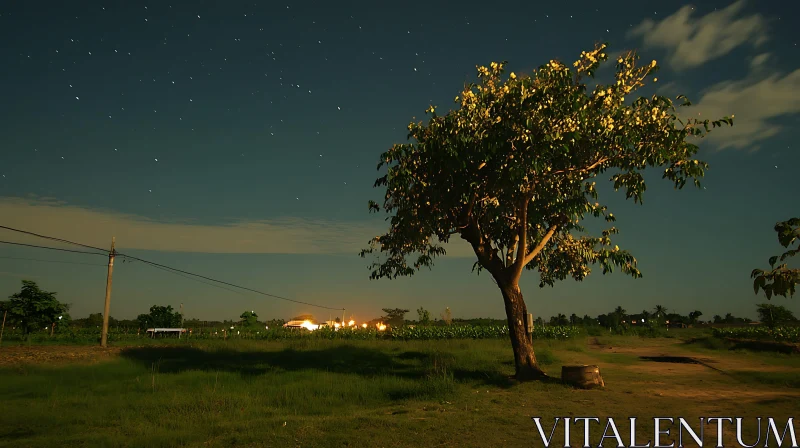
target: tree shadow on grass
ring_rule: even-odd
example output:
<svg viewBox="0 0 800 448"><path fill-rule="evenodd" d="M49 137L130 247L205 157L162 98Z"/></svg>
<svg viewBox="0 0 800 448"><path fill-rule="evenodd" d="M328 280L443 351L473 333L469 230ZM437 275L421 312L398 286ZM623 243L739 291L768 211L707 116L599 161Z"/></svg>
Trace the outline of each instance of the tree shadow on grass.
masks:
<svg viewBox="0 0 800 448"><path fill-rule="evenodd" d="M246 376L262 375L269 372L315 370L337 373L361 375L367 377L384 376L394 376L416 380L452 374L452 378L457 381L473 382L505 388L513 386L514 382L500 372L493 370L470 370L450 367L452 358L415 351L407 351L394 355L379 350L349 345L343 345L329 348L296 350L290 348L279 351L204 350L191 347L134 347L123 349L120 353L122 357L140 363L149 369L154 367L160 373L176 373L193 370L234 372Z"/></svg>
<svg viewBox="0 0 800 448"><path fill-rule="evenodd" d="M746 350L756 352L774 352L786 354L796 354L800 353L800 344L779 341L757 340L753 340L730 338L719 338L711 336L710 337L692 338L683 343L687 345L697 345L703 348L714 350Z"/></svg>

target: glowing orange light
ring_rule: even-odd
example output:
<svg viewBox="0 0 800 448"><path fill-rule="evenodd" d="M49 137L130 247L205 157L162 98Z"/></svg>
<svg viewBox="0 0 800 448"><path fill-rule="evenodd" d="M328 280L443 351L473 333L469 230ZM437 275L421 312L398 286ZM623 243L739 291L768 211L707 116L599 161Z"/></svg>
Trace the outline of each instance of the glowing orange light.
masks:
<svg viewBox="0 0 800 448"><path fill-rule="evenodd" d="M301 327L303 327L309 330L309 331L313 331L319 328L319 325L312 324L309 320L305 320L301 325Z"/></svg>

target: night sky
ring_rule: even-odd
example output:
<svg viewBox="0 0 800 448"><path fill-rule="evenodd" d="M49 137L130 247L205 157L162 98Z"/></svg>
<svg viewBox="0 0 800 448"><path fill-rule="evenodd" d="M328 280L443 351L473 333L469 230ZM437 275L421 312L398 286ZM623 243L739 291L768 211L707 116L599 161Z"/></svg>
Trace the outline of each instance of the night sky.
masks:
<svg viewBox="0 0 800 448"><path fill-rule="evenodd" d="M560 3L506 2L328 2L254 3L168 0L156 2L56 2L4 1L0 9L0 224L106 248L114 235L120 252L284 297L345 309L357 319L377 318L385 307L426 308L436 317L448 305L456 317L504 317L502 298L488 276L469 272L475 257L461 240L433 268L408 279L369 281L368 261L357 257L370 238L386 230L381 216L367 214L367 200L381 198L382 191L372 188L379 153L406 139L406 124L432 104L448 111L465 83L476 80L475 66L506 60L510 71L527 72L553 58L569 63L596 42L609 41L612 53L632 48L663 66L657 83L638 94L688 95L695 105L688 112L714 118L735 114L735 124L700 142L700 157L712 164L701 189L674 190L653 171L642 207L607 189L600 193L618 219L618 244L637 256L644 279L595 273L582 283L568 281L540 290L535 272L525 272L521 283L530 311L545 318L557 313L598 315L620 305L632 313L660 304L683 314L698 308L707 320L717 313L755 317L755 304L766 301L754 295L748 273L782 251L771 227L800 212L798 189L800 84L798 4L784 1L736 2L706 1L694 6L671 2L585 2ZM287 318L305 311L328 319L328 312L247 292L234 293L134 262L115 265L111 315L131 319L154 304L185 307L187 318L228 319L252 309L262 318ZM18 292L21 278L32 279L72 305L73 318L102 311L107 258L0 244L0 295ZM66 248L70 246L0 230L0 240ZM772 299L800 314L800 303L782 298ZM610 62L598 78L612 74Z"/></svg>

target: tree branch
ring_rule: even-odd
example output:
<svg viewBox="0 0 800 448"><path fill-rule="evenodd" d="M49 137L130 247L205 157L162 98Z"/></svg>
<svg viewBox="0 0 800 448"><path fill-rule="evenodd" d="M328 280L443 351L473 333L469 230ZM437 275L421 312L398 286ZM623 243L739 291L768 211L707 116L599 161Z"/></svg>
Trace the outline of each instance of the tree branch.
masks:
<svg viewBox="0 0 800 448"><path fill-rule="evenodd" d="M563 170L553 171L549 174L561 174L569 172L578 171L589 171L610 160L610 157L602 157L587 167L583 168L568 168Z"/></svg>
<svg viewBox="0 0 800 448"><path fill-rule="evenodd" d="M521 266L523 267L532 261L542 250L552 237L558 228L558 224L553 224L548 230L542 239L531 251L531 252L524 257Z"/></svg>
<svg viewBox="0 0 800 448"><path fill-rule="evenodd" d="M459 228L463 229L467 228L471 223L472 213L474 206L478 198L478 192L476 191L473 196L469 203L467 208L464 213L464 215L461 220L462 224Z"/></svg>
<svg viewBox="0 0 800 448"><path fill-rule="evenodd" d="M520 277L524 267L524 263L523 263L527 249L527 242L528 210L530 199L530 195L525 195L518 206L522 210L518 209L517 214L519 218L517 223L518 223L517 250L516 260L512 266L511 277L512 282L516 283Z"/></svg>
<svg viewBox="0 0 800 448"><path fill-rule="evenodd" d="M506 261L505 266L508 267L512 265L514 260L514 251L516 247L519 240L519 235L517 234L512 242L507 246Z"/></svg>
<svg viewBox="0 0 800 448"><path fill-rule="evenodd" d="M462 239L470 243L481 265L494 275L502 271L503 267L503 263L497 255L497 249L493 248L490 242L486 240L481 236L479 228L474 219L466 227L461 230L460 234Z"/></svg>

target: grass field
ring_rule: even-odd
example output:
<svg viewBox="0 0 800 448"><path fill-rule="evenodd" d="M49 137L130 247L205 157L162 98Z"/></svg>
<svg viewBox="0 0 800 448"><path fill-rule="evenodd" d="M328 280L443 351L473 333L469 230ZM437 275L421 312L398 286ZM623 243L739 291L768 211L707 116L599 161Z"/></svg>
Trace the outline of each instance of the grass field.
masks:
<svg viewBox="0 0 800 448"><path fill-rule="evenodd" d="M276 342L242 340L187 342L109 348L70 346L3 346L0 350L0 446L19 447L78 446L102 447L125 446L157 447L165 446L372 446L395 447L424 446L543 446L531 417L541 417L552 426L553 417L611 416L627 423L627 418L724 416L796 418L800 393L800 356L731 350L704 336L688 344L684 338L646 338L618 336L598 336L565 341L536 341L537 356L550 376L559 378L561 364L597 364L607 385L603 390L578 390L556 382L516 384L508 377L514 372L509 342L498 340L398 341L344 341L316 339ZM664 363L640 360L640 356L692 356L705 364ZM754 419L745 428L745 441L751 445L758 437ZM708 426L706 445L713 446L715 427ZM640 443L652 437L652 428L644 428ZM593 440L598 440L603 428L592 425ZM572 437L574 447L582 444L579 432ZM557 428L554 440L563 440L563 428ZM736 435L726 429L726 440L733 442ZM628 428L620 428L623 439L627 440Z"/></svg>

